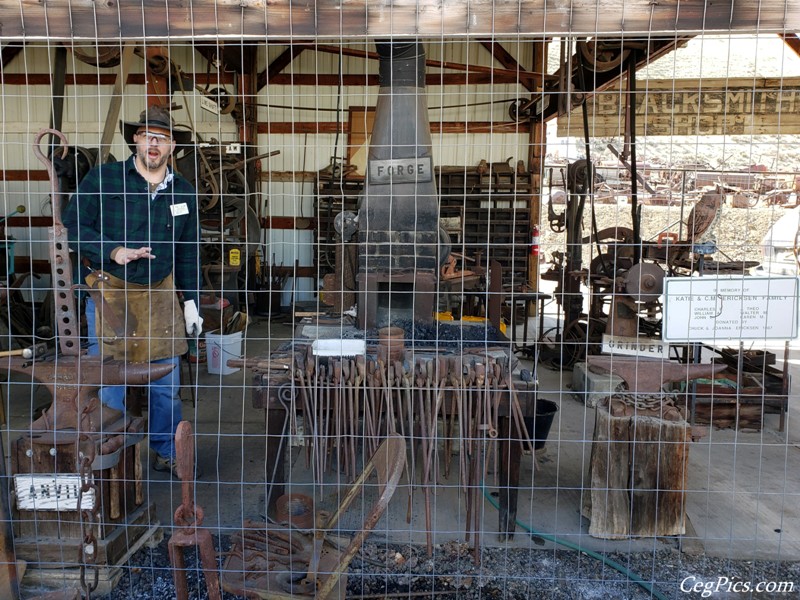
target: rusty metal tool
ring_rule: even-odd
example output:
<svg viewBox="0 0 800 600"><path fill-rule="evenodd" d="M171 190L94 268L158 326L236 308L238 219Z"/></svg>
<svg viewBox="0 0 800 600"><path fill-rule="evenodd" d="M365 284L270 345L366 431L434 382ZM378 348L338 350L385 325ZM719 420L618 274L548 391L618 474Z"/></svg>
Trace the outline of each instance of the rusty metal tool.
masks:
<svg viewBox="0 0 800 600"><path fill-rule="evenodd" d="M310 468L310 450L308 444L307 430L308 426L308 415L309 397L310 392L309 388L310 382L306 382L305 375L308 371L305 359L302 358L302 355L298 354L298 361L295 373L296 378L300 381L301 400L300 407L301 416L304 430L303 440L306 457L306 468Z"/></svg>
<svg viewBox="0 0 800 600"><path fill-rule="evenodd" d="M61 144L60 148L53 148L53 155L60 150L62 158L66 158L69 150L69 144L63 133L54 129L42 129L35 138L33 152L46 168L51 186L51 201L53 217L53 224L49 229L51 267L55 276L53 278L54 292L56 296L56 319L59 336L59 345L62 353L66 356L80 356L79 329L79 319L77 313L75 295L72 291L72 271L68 243L68 232L61 219L61 193L57 175L53 163L40 148L41 140L47 135L53 136L49 139L58 139Z"/></svg>
<svg viewBox="0 0 800 600"><path fill-rule="evenodd" d="M585 358L589 367L600 368L619 376L626 382L629 392L645 394L661 392L663 385L667 383L710 377L724 370L728 366L724 364L684 364L666 360L653 360L634 357L628 357L601 355L590 355Z"/></svg>
<svg viewBox="0 0 800 600"><path fill-rule="evenodd" d="M449 407L447 409L447 414L443 415L444 441L444 477L449 480L450 471L450 467L452 460L453 440L456 412L458 408L459 383L455 375L454 361L448 358L448 376L447 380L451 390Z"/></svg>
<svg viewBox="0 0 800 600"><path fill-rule="evenodd" d="M353 395L351 411L351 463L351 479L354 480L358 473L357 466L357 462L359 439L361 434L360 423L360 400L361 390L360 379L357 370L355 360L351 360L351 372L353 379Z"/></svg>
<svg viewBox="0 0 800 600"><path fill-rule="evenodd" d="M184 547L197 547L204 573L209 600L221 600L219 576L217 569L216 553L209 530L202 528L204 514L202 508L194 503L194 459L193 436L191 425L188 421L181 421L177 427L175 443L178 471L182 481L182 504L175 510L174 521L176 528L168 543L170 561L173 567L173 574L177 600L187 600L189 596L185 570Z"/></svg>
<svg viewBox="0 0 800 600"><path fill-rule="evenodd" d="M378 358L376 369L376 375L378 383L378 403L374 410L375 422L375 430L377 434L381 431L383 419L383 415L386 409L385 406L386 402L387 384L385 374L386 363L382 360Z"/></svg>
<svg viewBox="0 0 800 600"><path fill-rule="evenodd" d="M374 433L372 430L371 418L373 409L372 402L372 397L370 391L373 387L373 383L369 375L366 361L363 355L356 356L356 369L361 382L363 382L363 422L364 452L371 455L374 451L372 444Z"/></svg>
<svg viewBox="0 0 800 600"><path fill-rule="evenodd" d="M342 401L344 394L343 361L337 361L334 370L334 376L336 383L333 406L333 412L332 416L334 428L334 434L335 438L332 443L330 450L331 456L331 464L333 461L332 459L335 446L336 450L337 462L337 468L341 468L341 423Z"/></svg>
<svg viewBox="0 0 800 600"><path fill-rule="evenodd" d="M515 388L511 374L506 374L506 384L510 393L509 404L510 402L510 415L520 440L527 445L529 451L534 453L534 446L531 440L524 421L524 415L522 411L517 392Z"/></svg>
<svg viewBox="0 0 800 600"><path fill-rule="evenodd" d="M317 469L318 465L316 459L317 455L316 422L318 402L321 384L320 377L320 368L322 365L317 364L316 359L310 346L307 349L307 368L311 371L308 376L310 392L309 397L309 404L307 413L308 421L304 423L305 437L310 454L312 458L312 468ZM315 470L314 474L315 480L319 476L319 472Z"/></svg>
<svg viewBox="0 0 800 600"><path fill-rule="evenodd" d="M324 453L325 471L329 471L329 462L331 455L331 438L333 414L332 409L338 389L341 370L338 361L332 361L330 366L331 374L331 380L326 399L325 414L325 427L324 432L325 444ZM333 394L333 400L330 398Z"/></svg>
<svg viewBox="0 0 800 600"><path fill-rule="evenodd" d="M464 366L462 361L458 366L459 372L459 395L458 420L460 445L459 452L459 473L460 483L465 493L467 489L467 473L466 466L468 447L468 415L467 404L469 399L468 384L468 373L464 374Z"/></svg>
<svg viewBox="0 0 800 600"><path fill-rule="evenodd" d="M425 411L424 388L425 379L424 378L424 368L422 364L421 359L417 359L415 367L416 375L415 379L416 387L416 393L419 409L417 413L417 438L419 441L418 445L421 449L422 454L421 458L423 471L421 482L423 489L426 484L425 479L426 466L425 461L427 454L427 433L425 430Z"/></svg>
<svg viewBox="0 0 800 600"><path fill-rule="evenodd" d="M353 380L351 368L351 361L348 359L343 359L343 374L346 386L345 391L344 406L342 424L342 434L340 440L341 450L340 457L343 462L345 476L348 480L350 477L350 448L351 444L350 429L352 422L352 408Z"/></svg>
<svg viewBox="0 0 800 600"><path fill-rule="evenodd" d="M325 395L327 387L327 369L324 364L320 364L317 374L317 386L316 401L313 407L314 416L313 419L313 445L315 461L314 473L316 482L322 482L322 475L324 471L323 445L324 441L321 434L321 426L323 417L322 410Z"/></svg>
<svg viewBox="0 0 800 600"><path fill-rule="evenodd" d="M433 365L431 359L424 364L423 378L425 386L423 390L423 411L421 417L423 425L422 432L424 444L423 455L423 471L422 482L425 505L426 543L427 556L432 556L433 549L432 542L431 473L432 448L435 443L435 434L432 430L432 422L434 417L432 413L431 389L432 371Z"/></svg>
<svg viewBox="0 0 800 600"><path fill-rule="evenodd" d="M365 383L364 414L363 419L364 425L365 447L370 447L370 441L376 434L374 427L374 413L375 409L374 396L374 392L376 384L373 361L369 361L369 363L364 365L364 374L363 378Z"/></svg>
<svg viewBox="0 0 800 600"><path fill-rule="evenodd" d="M396 412L400 435L405 438L406 433L405 420L406 418L403 401L405 392L403 382L404 369L402 363L399 361L395 361L393 365L395 380L397 384L397 396L396 394L397 405Z"/></svg>
<svg viewBox="0 0 800 600"><path fill-rule="evenodd" d="M356 466L357 462L357 445L359 413L357 408L358 402L358 378L354 360L348 360L350 372L350 396L348 425L349 429L349 448L350 472L349 480L354 480L356 476L357 470Z"/></svg>
<svg viewBox="0 0 800 600"><path fill-rule="evenodd" d="M471 470L472 464L470 461L474 458L472 450L472 431L471 406L473 398L472 389L472 385L474 381L474 372L471 366L467 366L467 371L465 379L465 384L466 396L464 406L464 429L462 447L464 475L463 482L465 491L466 513L466 522L465 541L468 542L471 536L472 518L472 507L471 486L472 474Z"/></svg>
<svg viewBox="0 0 800 600"><path fill-rule="evenodd" d="M386 435L392 435L397 433L396 419L394 403L395 391L395 384L394 371L390 362L387 362L384 378L386 382L386 400L385 404L386 416Z"/></svg>

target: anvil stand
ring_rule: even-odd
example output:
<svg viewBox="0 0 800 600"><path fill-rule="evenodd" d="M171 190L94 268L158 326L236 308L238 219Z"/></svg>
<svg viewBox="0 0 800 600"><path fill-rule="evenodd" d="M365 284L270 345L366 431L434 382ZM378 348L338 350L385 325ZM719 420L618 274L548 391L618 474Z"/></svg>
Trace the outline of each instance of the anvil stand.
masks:
<svg viewBox="0 0 800 600"><path fill-rule="evenodd" d="M589 469L589 488L583 499L581 513L590 520L589 535L603 539L624 539L630 537L657 537L683 535L686 530L685 491L691 427L683 417L675 418L674 411L666 411L658 400L653 407L643 406L640 410L636 401L632 411L627 401L625 411L615 411L611 399L607 406L601 403L597 406ZM685 364L627 356L589 355L586 364L591 368L602 368L623 378L630 393L637 395L660 394L665 383L710 376L725 369L726 364Z"/></svg>

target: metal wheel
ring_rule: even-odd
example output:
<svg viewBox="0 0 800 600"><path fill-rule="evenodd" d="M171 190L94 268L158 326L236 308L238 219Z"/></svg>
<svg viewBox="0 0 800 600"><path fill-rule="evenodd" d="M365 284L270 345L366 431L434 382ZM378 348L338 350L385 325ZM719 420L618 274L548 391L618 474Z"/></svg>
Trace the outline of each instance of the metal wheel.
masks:
<svg viewBox="0 0 800 600"><path fill-rule="evenodd" d="M602 336L605 330L605 322L599 319L593 318L587 319L583 317L573 321L565 326L561 343L561 366L566 367L572 367L575 363L584 359L587 354L599 354L601 350Z"/></svg>
<svg viewBox="0 0 800 600"><path fill-rule="evenodd" d="M630 53L630 49L622 50L622 40L599 40L595 38L588 38L587 40L578 42L577 47L587 67L596 72L607 72L619 68L622 63L627 59Z"/></svg>
<svg viewBox="0 0 800 600"><path fill-rule="evenodd" d="M82 44L65 44L73 53L78 60L87 64L103 68L109 68L118 66L121 61L121 48L116 45L111 45L89 42Z"/></svg>

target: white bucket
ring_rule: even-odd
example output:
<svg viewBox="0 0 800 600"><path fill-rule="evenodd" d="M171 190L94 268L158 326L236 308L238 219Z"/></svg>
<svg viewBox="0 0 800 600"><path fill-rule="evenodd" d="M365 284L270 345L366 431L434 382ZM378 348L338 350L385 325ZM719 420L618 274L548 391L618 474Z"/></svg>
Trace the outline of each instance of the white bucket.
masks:
<svg viewBox="0 0 800 600"><path fill-rule="evenodd" d="M242 357L242 331L229 334L221 335L217 333L206 333L205 337L206 341L207 369L209 374L217 374L226 375L234 373L240 370L240 368L232 368L227 365L227 360Z"/></svg>

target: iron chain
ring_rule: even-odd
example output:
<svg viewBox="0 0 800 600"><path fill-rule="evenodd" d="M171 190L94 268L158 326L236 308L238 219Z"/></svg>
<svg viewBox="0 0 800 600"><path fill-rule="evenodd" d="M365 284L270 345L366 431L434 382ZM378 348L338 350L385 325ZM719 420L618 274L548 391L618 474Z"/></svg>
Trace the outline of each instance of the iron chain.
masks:
<svg viewBox="0 0 800 600"><path fill-rule="evenodd" d="M98 487L93 476L92 467L96 454L95 442L88 433L89 427L88 411L86 407L80 407L80 396L78 402L78 412L80 416L78 420L77 465L81 483L78 495L78 509L83 536L79 549L80 581L84 595L88 600L99 584L98 551L98 543L95 532L99 512L100 496ZM84 508L83 497L89 492L94 492L89 508ZM87 582L86 571L90 567L93 571L91 582Z"/></svg>

